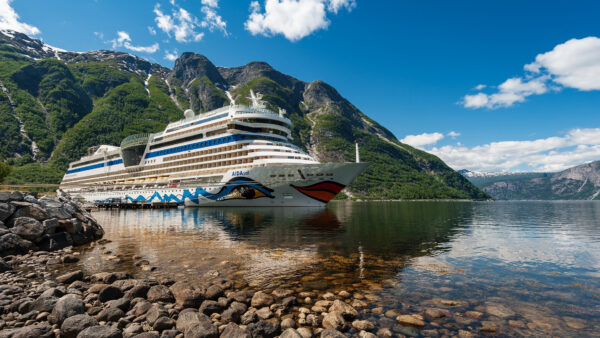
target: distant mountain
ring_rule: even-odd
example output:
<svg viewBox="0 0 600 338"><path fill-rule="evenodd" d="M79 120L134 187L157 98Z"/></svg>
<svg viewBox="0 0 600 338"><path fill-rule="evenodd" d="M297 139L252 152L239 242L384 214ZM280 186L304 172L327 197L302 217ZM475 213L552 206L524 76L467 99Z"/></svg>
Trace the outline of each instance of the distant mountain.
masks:
<svg viewBox="0 0 600 338"><path fill-rule="evenodd" d="M556 173L482 173L465 170L458 171L480 188L496 199L503 200L600 200L600 161L597 161L581 165Z"/></svg>
<svg viewBox="0 0 600 338"><path fill-rule="evenodd" d="M0 31L0 157L16 167L9 180L16 183L43 182L59 182L69 162L81 157L89 146L101 144L119 145L122 139L130 134L161 131L168 122L183 118L183 110L190 108L198 112L205 112L229 104L224 90L230 90L238 103L249 103L247 97L251 89L264 94L263 98L271 108L280 107L285 109L293 123L294 142L322 162L354 161L354 142L360 143L361 159L374 164L345 191L356 198L378 199L485 199L489 197L437 157L399 142L392 133L360 111L338 93L336 89L322 81L304 82L276 70L265 62L253 62L241 67L217 67L205 56L184 52L170 69L126 53L112 51L70 52L51 46L23 34L10 31Z"/></svg>

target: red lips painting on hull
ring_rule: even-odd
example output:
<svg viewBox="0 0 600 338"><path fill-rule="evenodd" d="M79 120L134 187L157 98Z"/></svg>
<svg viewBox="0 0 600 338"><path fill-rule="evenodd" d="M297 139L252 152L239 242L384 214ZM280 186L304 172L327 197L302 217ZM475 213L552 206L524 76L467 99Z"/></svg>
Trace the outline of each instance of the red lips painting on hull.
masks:
<svg viewBox="0 0 600 338"><path fill-rule="evenodd" d="M308 186L302 187L290 185L301 193L307 196L322 202L327 203L337 195L345 186L336 182L330 181L324 181L326 182L321 182Z"/></svg>

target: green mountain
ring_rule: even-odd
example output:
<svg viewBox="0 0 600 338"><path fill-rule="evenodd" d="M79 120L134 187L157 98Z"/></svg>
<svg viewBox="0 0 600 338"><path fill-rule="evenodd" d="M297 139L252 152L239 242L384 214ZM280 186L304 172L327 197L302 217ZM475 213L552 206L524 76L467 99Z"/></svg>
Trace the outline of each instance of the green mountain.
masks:
<svg viewBox="0 0 600 338"><path fill-rule="evenodd" d="M471 182L496 199L501 200L600 200L600 160L567 169L557 173L485 173L460 170L459 172L467 177Z"/></svg>
<svg viewBox="0 0 600 338"><path fill-rule="evenodd" d="M265 62L254 62L235 68L217 67L203 55L183 53L171 70L126 53L111 51L96 51L81 53L63 51L20 33L0 30L0 158L16 168L6 181L17 183L44 183L59 182L69 162L82 157L88 147L100 144L119 144L124 137L136 133L161 131L169 121L181 120L183 110L190 108L197 112L204 112L229 104L224 91L229 90L238 103L248 103L247 97L250 90L262 93L264 99L271 108L281 107L286 110L293 123L294 142L322 162L354 161L354 143L359 142L361 149L361 160L373 163L345 192L355 198L372 199L485 199L489 197L437 157L399 142L393 134L363 113L342 96L331 86L321 81L304 82L276 70Z"/></svg>

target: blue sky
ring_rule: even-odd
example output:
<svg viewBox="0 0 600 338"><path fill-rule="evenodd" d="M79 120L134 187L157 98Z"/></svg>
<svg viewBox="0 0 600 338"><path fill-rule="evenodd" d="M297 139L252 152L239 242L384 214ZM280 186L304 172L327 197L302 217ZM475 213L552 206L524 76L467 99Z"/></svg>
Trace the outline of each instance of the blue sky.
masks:
<svg viewBox="0 0 600 338"><path fill-rule="evenodd" d="M436 154L456 169L465 168L490 171L553 171L600 158L600 48L599 1L388 1L344 0L178 0L128 1L82 0L72 1L0 0L0 27L25 31L53 46L76 51L115 49L129 52L169 67L174 63L165 56L190 51L203 54L219 66L239 66L255 60L266 61L279 70L305 81L325 80L365 113L392 131L399 139Z"/></svg>

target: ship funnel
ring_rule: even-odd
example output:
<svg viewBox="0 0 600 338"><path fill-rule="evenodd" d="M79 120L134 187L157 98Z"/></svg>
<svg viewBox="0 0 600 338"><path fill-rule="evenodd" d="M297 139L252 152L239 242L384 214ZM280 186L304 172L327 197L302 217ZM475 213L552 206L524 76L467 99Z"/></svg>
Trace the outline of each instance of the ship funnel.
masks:
<svg viewBox="0 0 600 338"><path fill-rule="evenodd" d="M195 115L193 111L194 110L188 109L184 111L184 117L187 119L193 118Z"/></svg>
<svg viewBox="0 0 600 338"><path fill-rule="evenodd" d="M356 163L360 163L359 148L359 147L358 143L355 143L356 161Z"/></svg>

